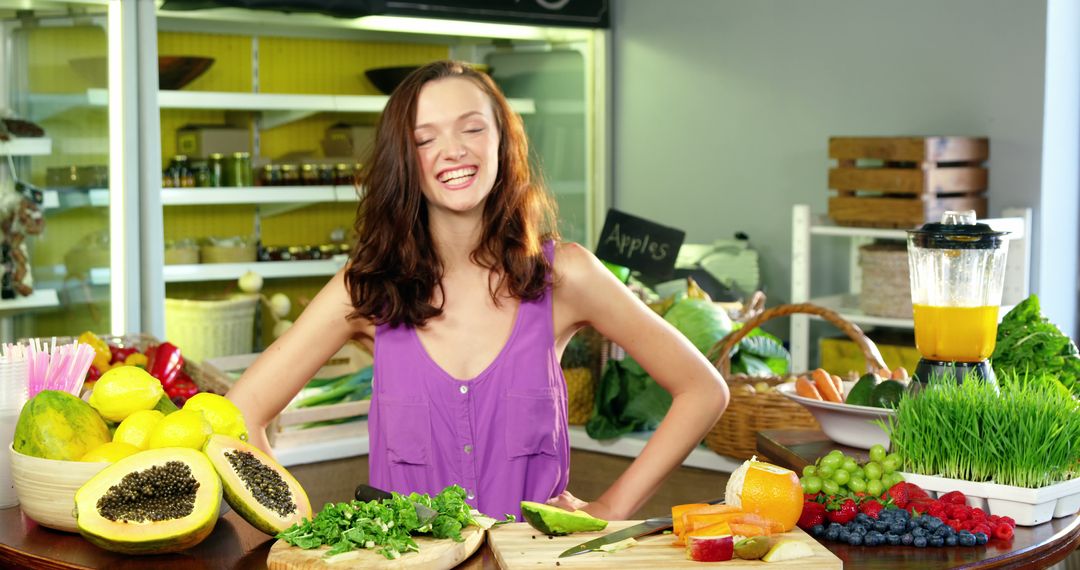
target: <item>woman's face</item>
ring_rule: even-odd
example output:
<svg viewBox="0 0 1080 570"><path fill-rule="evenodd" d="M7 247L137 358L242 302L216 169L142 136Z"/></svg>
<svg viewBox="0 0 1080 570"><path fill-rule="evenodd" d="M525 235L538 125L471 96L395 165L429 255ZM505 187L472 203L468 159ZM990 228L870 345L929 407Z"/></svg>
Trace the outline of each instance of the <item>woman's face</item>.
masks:
<svg viewBox="0 0 1080 570"><path fill-rule="evenodd" d="M481 208L498 175L498 157L499 133L490 98L470 79L452 77L429 82L422 87L418 97L414 133L422 175L421 187L429 208L459 213L469 212Z"/></svg>

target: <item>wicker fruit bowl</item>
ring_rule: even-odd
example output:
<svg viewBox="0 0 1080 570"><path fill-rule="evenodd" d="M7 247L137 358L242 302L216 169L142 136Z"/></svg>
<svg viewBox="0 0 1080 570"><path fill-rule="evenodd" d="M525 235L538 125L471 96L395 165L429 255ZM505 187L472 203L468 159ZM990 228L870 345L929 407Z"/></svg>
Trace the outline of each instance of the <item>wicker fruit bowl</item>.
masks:
<svg viewBox="0 0 1080 570"><path fill-rule="evenodd" d="M732 349L754 329L771 319L798 313L817 315L836 326L861 348L867 363L867 372L886 367L876 346L857 326L833 311L813 304L786 304L768 309L747 321L744 326L730 333L714 345L706 355L717 367L729 385L731 396L727 409L705 438L706 445L717 453L741 460L747 459L756 454L757 431L778 429L823 429L824 427L807 408L785 395L784 391L791 390L795 387L780 376L765 377L730 374L730 358ZM765 391L746 389L763 381L773 389Z"/></svg>

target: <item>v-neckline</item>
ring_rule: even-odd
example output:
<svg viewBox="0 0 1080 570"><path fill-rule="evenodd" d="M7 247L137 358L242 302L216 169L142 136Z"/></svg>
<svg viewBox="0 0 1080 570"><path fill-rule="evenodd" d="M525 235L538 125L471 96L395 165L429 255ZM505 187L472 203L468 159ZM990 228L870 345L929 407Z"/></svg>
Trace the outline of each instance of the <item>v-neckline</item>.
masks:
<svg viewBox="0 0 1080 570"><path fill-rule="evenodd" d="M495 356L481 371L471 378L461 379L451 374L440 364L436 361L422 341L417 326L410 327L412 336L420 350L428 362L446 378L457 383L472 383L484 378L502 358L514 341L520 327L521 315L526 301L519 300L510 333L499 351Z"/></svg>

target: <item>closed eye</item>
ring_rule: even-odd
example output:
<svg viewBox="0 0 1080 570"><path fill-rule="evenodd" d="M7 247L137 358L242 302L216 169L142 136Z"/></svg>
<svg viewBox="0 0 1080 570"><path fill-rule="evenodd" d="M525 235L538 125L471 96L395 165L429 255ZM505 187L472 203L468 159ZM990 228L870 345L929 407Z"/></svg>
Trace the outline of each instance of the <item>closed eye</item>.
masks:
<svg viewBox="0 0 1080 570"><path fill-rule="evenodd" d="M419 147L427 145L432 142L433 139L428 138L430 139L417 140L415 144Z"/></svg>
<svg viewBox="0 0 1080 570"><path fill-rule="evenodd" d="M463 132L470 133L479 133L484 131L484 127L476 127L478 128L467 129Z"/></svg>

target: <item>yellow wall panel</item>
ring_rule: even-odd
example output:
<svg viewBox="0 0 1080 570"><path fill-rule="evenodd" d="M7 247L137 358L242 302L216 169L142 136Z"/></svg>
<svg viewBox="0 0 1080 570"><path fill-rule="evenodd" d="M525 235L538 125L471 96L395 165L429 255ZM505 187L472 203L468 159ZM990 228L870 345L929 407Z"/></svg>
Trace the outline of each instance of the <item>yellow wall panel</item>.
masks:
<svg viewBox="0 0 1080 570"><path fill-rule="evenodd" d="M194 33L165 32L158 32L158 53L162 56L193 56L212 57L215 61L205 73L182 89L188 91L223 91L252 92L252 41L251 36Z"/></svg>
<svg viewBox="0 0 1080 570"><path fill-rule="evenodd" d="M328 243L330 232L336 228L343 228L350 236L356 210L356 204L351 202L316 204L282 215L263 218L262 225L263 243L270 246L293 245L318 245Z"/></svg>
<svg viewBox="0 0 1080 570"><path fill-rule="evenodd" d="M255 205L228 205L226 206L175 206L166 208L164 218L164 236L166 240L174 240L186 238L249 236L254 235ZM214 192L215 188L205 188L205 192Z"/></svg>
<svg viewBox="0 0 1080 570"><path fill-rule="evenodd" d="M449 46L430 44L385 43L298 38L264 37L259 39L260 91L270 93L381 95L363 75L366 68L422 64L449 56Z"/></svg>
<svg viewBox="0 0 1080 570"><path fill-rule="evenodd" d="M106 88L107 80L107 73L100 84L92 84L86 76L77 72L70 62L74 59L99 57L104 58L107 53L107 36L104 28L93 26L75 26L71 27L51 27L33 28L27 32L28 68L29 89L33 93L78 93L92 87ZM107 70L107 66L99 66L89 65L93 75L97 76L97 69Z"/></svg>

